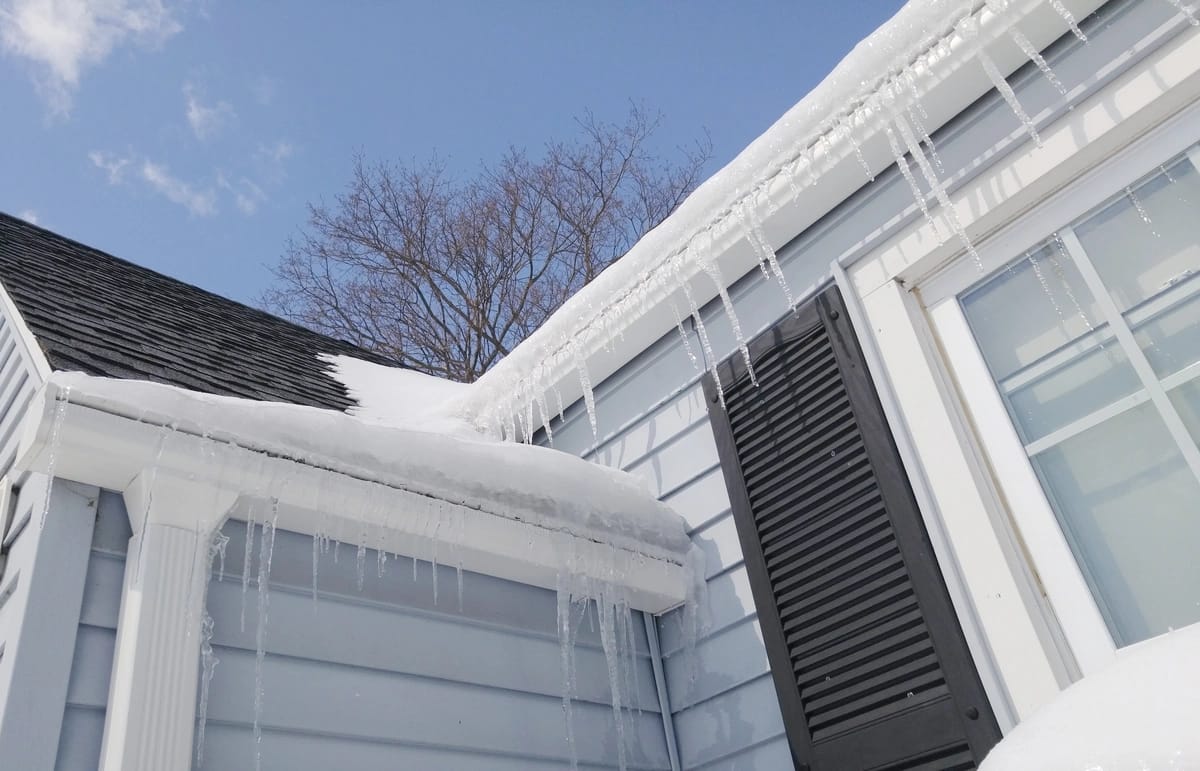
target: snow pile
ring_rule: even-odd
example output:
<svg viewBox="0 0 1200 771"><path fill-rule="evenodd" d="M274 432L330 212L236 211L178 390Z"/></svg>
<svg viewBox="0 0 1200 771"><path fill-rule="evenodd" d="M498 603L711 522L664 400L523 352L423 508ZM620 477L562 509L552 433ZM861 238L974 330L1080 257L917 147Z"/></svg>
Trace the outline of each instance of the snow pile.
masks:
<svg viewBox="0 0 1200 771"><path fill-rule="evenodd" d="M430 423L419 418L413 427L366 422L340 412L288 404L259 402L194 392L162 384L95 377L77 373L52 373L48 386L69 394L69 402L291 459L322 468L345 473L505 517L681 562L690 545L682 518L651 495L635 477L549 448L489 440L477 434L449 435L428 430Z"/></svg>
<svg viewBox="0 0 1200 771"><path fill-rule="evenodd" d="M986 758L979 771L1177 771L1200 769L1200 624L1194 624L1122 651L1114 664L1079 681L1012 731Z"/></svg>
<svg viewBox="0 0 1200 771"><path fill-rule="evenodd" d="M464 419L459 406L469 386L406 369L382 365L349 356L321 354L318 358L329 365L329 374L342 383L358 405L346 411L366 423L468 437L478 437L478 432Z"/></svg>

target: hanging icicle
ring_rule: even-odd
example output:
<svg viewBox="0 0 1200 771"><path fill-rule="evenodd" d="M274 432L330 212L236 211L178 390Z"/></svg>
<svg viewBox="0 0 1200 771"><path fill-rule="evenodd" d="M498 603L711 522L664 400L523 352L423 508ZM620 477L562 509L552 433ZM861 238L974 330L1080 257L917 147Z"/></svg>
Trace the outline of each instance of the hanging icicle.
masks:
<svg viewBox="0 0 1200 771"><path fill-rule="evenodd" d="M570 343L571 353L580 383L589 421L594 439L598 441L598 426L594 396L585 358L582 353L579 342L576 338L571 338Z"/></svg>
<svg viewBox="0 0 1200 771"><path fill-rule="evenodd" d="M1000 72L992 59L980 45L977 51L977 56L984 71L1037 146L1041 147L1042 143L1033 120L1026 112L1012 88Z"/></svg>
<svg viewBox="0 0 1200 771"><path fill-rule="evenodd" d="M1049 0L1050 4L1053 8L1068 24L1073 34L1082 42L1089 42L1086 34L1079 28L1073 15L1063 4L1060 0Z"/></svg>
<svg viewBox="0 0 1200 771"><path fill-rule="evenodd" d="M963 247L971 257L979 271L983 271L982 260L966 232L948 195L922 151L912 131L902 116L893 113L893 119L905 143L938 201L943 215Z"/></svg>
<svg viewBox="0 0 1200 771"><path fill-rule="evenodd" d="M767 241L762 224L751 205L744 201L738 210L738 217L747 239L756 253L765 278L769 281L771 277L767 272L767 265L788 302L788 307L794 309L796 304L774 250Z"/></svg>
<svg viewBox="0 0 1200 771"><path fill-rule="evenodd" d="M256 630L255 683L253 711L253 734L255 745L255 770L261 771L262 764L261 747L262 741L261 720L265 698L263 671L265 660L265 643L269 609L270 575L279 504L278 499L272 499L272 518L262 523L262 537L258 569L258 622Z"/></svg>
<svg viewBox="0 0 1200 771"><path fill-rule="evenodd" d="M683 321L678 308L673 299L668 296L667 303L671 310L675 321L676 327L681 339L685 352L697 372L701 370L700 363L692 347L689 336L683 325Z"/></svg>
<svg viewBox="0 0 1200 771"><path fill-rule="evenodd" d="M62 389L57 398L51 430L46 475L46 483L39 525L39 530L44 528L50 509L53 483L55 476L55 471L59 453L60 433L66 416L70 393L70 386Z"/></svg>
<svg viewBox="0 0 1200 771"><path fill-rule="evenodd" d="M930 211L923 192L914 176L891 126L885 124L885 133L897 165L903 177L909 186L926 222L930 225L939 244L944 243L944 239L939 228Z"/></svg>

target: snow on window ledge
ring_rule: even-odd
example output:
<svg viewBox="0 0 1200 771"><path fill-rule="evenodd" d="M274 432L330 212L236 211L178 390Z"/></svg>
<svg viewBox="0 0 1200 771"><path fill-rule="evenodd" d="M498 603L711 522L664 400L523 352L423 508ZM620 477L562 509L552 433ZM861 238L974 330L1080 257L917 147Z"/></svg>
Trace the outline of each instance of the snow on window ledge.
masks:
<svg viewBox="0 0 1200 771"><path fill-rule="evenodd" d="M19 471L37 471L124 492L139 479L184 479L236 494L238 502L227 511L210 512L215 524L227 514L242 519L255 501L270 501L279 513L279 528L355 543L369 539L370 547L433 561L554 590L565 572L617 584L633 608L659 613L683 603L688 590L687 555L691 546L681 517L652 496L634 477L554 450L432 430L432 424L384 425L328 410L202 394L160 384L92 377L76 373L53 373L26 416L18 458ZM135 532L142 524L137 511L129 511ZM191 521L172 523L195 529Z"/></svg>

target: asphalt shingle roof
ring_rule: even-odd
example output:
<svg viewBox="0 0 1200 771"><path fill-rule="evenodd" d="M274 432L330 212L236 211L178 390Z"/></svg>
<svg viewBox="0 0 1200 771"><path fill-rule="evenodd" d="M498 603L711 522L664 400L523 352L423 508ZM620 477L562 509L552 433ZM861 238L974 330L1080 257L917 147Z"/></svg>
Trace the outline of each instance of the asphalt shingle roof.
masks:
<svg viewBox="0 0 1200 771"><path fill-rule="evenodd" d="M344 341L330 338L269 314L133 264L0 212L0 280L55 370L81 371L94 375L155 381L207 393L343 410L354 403L341 383L329 375L317 354L343 354L395 366L394 362Z"/></svg>

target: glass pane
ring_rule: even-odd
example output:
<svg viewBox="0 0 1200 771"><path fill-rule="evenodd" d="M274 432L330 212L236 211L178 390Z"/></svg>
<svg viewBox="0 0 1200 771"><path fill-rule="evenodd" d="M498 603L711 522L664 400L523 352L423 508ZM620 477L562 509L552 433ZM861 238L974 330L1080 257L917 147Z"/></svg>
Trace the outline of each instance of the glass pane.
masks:
<svg viewBox="0 0 1200 771"><path fill-rule="evenodd" d="M1181 370L1200 361L1200 272L1164 293L1157 302L1144 304L1144 306L1163 305L1163 310L1147 307L1153 314L1147 314L1144 320L1140 318L1139 309L1126 314L1139 344L1156 373L1161 378Z"/></svg>
<svg viewBox="0 0 1200 771"><path fill-rule="evenodd" d="M1191 380L1168 393L1170 397L1191 435L1198 445L1200 445L1200 380Z"/></svg>
<svg viewBox="0 0 1200 771"><path fill-rule="evenodd" d="M1077 226L1075 230L1084 248L1121 311L1128 311L1157 296L1173 285L1200 271L1200 175L1186 158L1176 162L1135 189L1127 189L1126 194Z"/></svg>
<svg viewBox="0 0 1200 771"><path fill-rule="evenodd" d="M1200 485L1189 470L1152 405L1143 404L1070 439L1033 459L1061 524L1119 646L1129 644L1200 620Z"/></svg>
<svg viewBox="0 0 1200 771"><path fill-rule="evenodd" d="M1017 261L962 299L963 310L1024 443L1028 443L1139 390L1140 382L1106 326L1099 321L1099 310L1073 263L1053 241Z"/></svg>

